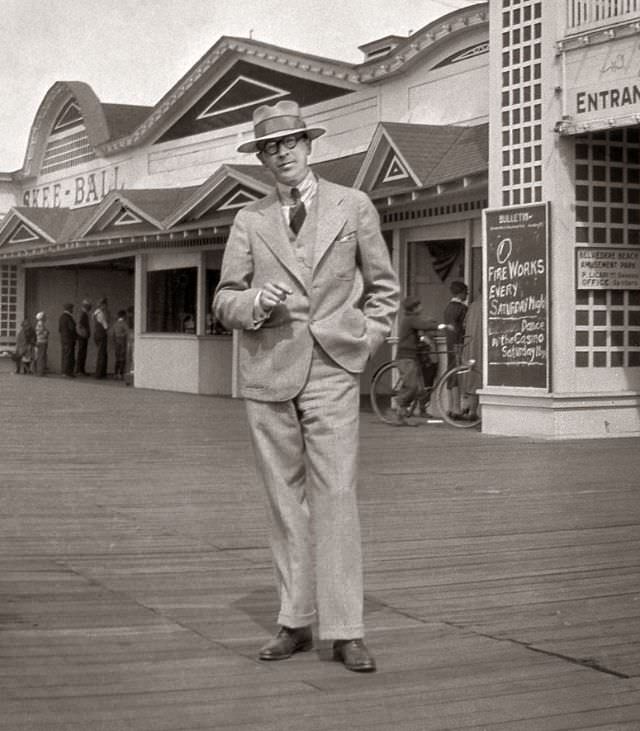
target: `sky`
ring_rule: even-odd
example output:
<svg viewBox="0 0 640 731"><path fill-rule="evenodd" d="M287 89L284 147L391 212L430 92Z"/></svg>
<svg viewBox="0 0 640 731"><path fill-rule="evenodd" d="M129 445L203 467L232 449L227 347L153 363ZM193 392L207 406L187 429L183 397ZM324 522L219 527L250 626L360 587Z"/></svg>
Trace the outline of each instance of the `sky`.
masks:
<svg viewBox="0 0 640 731"><path fill-rule="evenodd" d="M306 0L302 2L283 0L0 0L0 88L3 100L0 110L0 172L10 172L21 168L31 125L47 92L57 80L87 82L102 102L153 105L224 35L246 37L304 52L353 63L363 60L359 46L390 34L405 36L456 9L474 4L478 0Z"/></svg>

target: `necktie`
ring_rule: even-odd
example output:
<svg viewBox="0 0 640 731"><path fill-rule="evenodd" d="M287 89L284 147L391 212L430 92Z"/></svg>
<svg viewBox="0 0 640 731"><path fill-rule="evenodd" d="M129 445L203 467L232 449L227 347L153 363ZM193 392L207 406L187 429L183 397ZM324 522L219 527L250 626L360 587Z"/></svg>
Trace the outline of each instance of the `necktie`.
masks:
<svg viewBox="0 0 640 731"><path fill-rule="evenodd" d="M306 209L304 203L301 199L299 188L292 188L290 192L293 204L289 211L289 225L294 234L297 235L304 222L306 215Z"/></svg>

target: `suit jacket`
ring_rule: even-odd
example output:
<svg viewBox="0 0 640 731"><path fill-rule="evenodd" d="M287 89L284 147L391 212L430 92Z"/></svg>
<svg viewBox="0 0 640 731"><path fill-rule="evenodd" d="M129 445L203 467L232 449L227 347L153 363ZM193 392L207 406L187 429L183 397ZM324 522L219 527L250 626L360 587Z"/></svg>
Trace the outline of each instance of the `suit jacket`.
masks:
<svg viewBox="0 0 640 731"><path fill-rule="evenodd" d="M75 343L77 337L75 320L71 314L65 311L59 318L59 331L62 343L71 344Z"/></svg>
<svg viewBox="0 0 640 731"><path fill-rule="evenodd" d="M78 337L84 339L88 339L90 336L90 319L89 314L84 308L80 313L77 326Z"/></svg>
<svg viewBox="0 0 640 731"><path fill-rule="evenodd" d="M226 247L220 279L214 300L215 315L227 328L240 330L238 359L241 396L264 401L283 401L294 397L304 387L315 340L337 364L352 373L362 373L368 359L389 334L399 303L399 287L379 225L378 214L368 197L360 191L331 183L320 179L315 200L317 214L315 228L304 224L296 241L306 249L306 267L297 256L283 217L281 205L276 190L237 213ZM255 326L254 307L260 288L269 281L285 283L294 293L275 308L268 319Z"/></svg>

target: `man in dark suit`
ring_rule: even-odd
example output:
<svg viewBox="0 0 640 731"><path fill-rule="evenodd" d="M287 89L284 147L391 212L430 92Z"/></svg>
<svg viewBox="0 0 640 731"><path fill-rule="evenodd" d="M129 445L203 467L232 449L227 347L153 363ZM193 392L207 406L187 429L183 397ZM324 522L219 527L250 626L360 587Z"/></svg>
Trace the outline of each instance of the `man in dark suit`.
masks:
<svg viewBox="0 0 640 731"><path fill-rule="evenodd" d="M61 370L64 376L71 378L75 377L75 345L77 336L76 329L76 323L73 314L73 303L68 303L64 305L63 312L59 319L59 330L61 342Z"/></svg>
<svg viewBox="0 0 640 731"><path fill-rule="evenodd" d="M318 179L307 164L312 141L326 131L320 127L307 127L295 101L282 101L273 106L262 105L254 113L254 138L238 147L239 152L253 152L274 177L276 188L263 199L247 206L238 213L228 239L214 305L215 317L230 329L238 329L240 394L244 397L259 475L268 495L271 512L271 544L277 574L280 602L279 633L259 651L260 660L280 660L312 647L311 625L317 614L320 639L333 640L334 656L352 671L375 671L375 662L364 643L362 557L356 494L359 414L359 377L370 357L388 335L398 307L399 289L373 204L364 193Z"/></svg>
<svg viewBox="0 0 640 731"><path fill-rule="evenodd" d="M452 368L459 363L465 332L465 321L467 310L468 287L463 281L455 280L450 285L451 298L445 308L443 316L447 345L447 369ZM449 397L449 409L453 417L460 417L462 409L458 380L455 376L447 381L447 386Z"/></svg>

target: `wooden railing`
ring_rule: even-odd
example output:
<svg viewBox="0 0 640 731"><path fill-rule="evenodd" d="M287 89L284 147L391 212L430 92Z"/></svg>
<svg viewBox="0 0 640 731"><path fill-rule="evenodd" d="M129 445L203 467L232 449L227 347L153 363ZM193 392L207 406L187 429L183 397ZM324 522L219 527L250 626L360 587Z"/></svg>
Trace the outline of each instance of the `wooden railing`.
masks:
<svg viewBox="0 0 640 731"><path fill-rule="evenodd" d="M640 19L640 0L566 0L567 12L567 32L573 32L605 26L618 22L635 18Z"/></svg>

